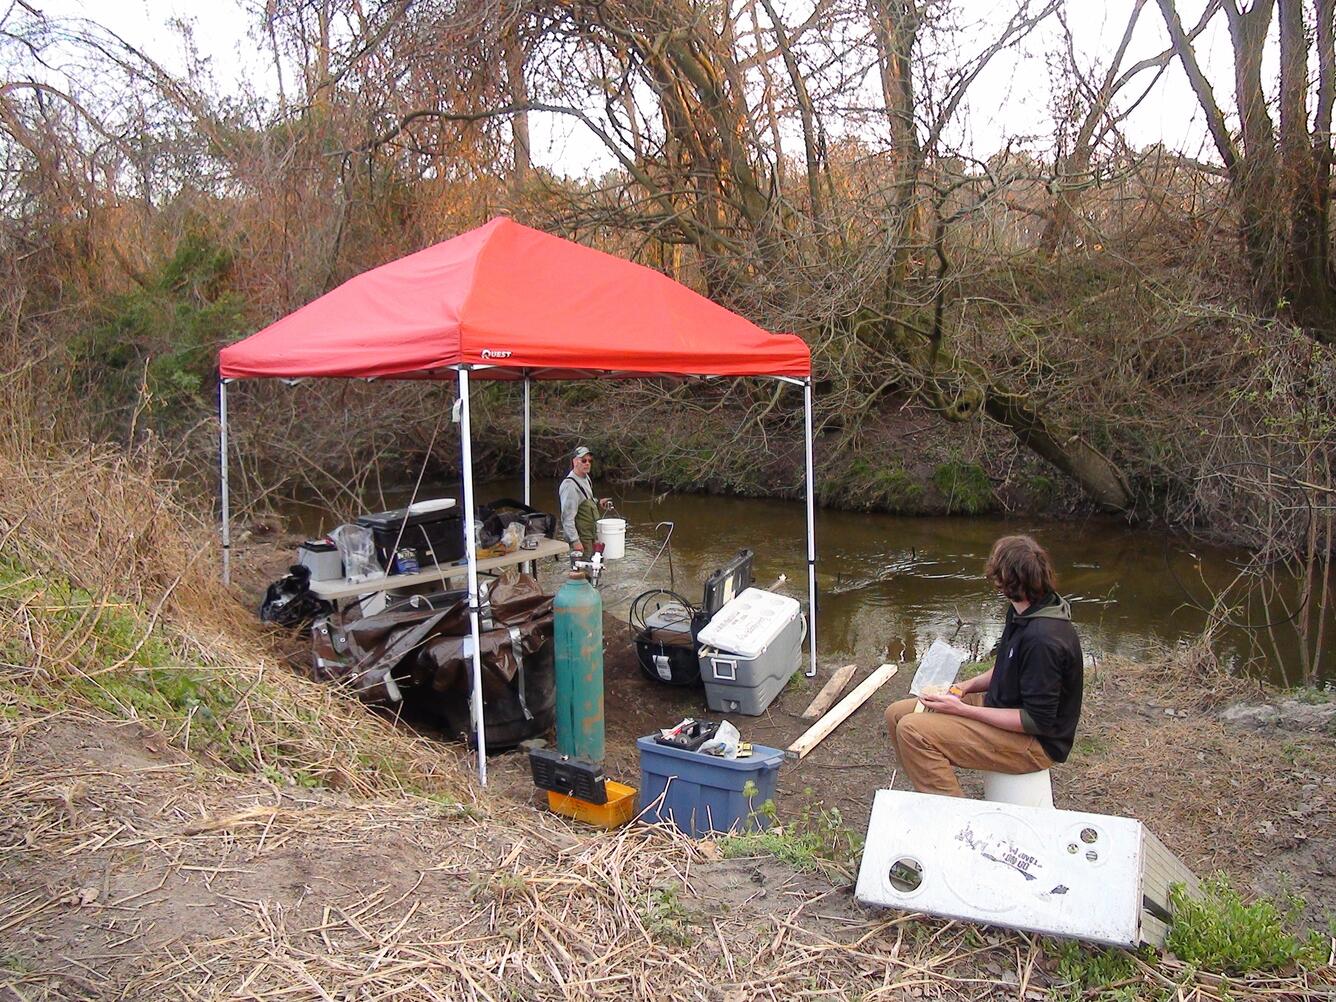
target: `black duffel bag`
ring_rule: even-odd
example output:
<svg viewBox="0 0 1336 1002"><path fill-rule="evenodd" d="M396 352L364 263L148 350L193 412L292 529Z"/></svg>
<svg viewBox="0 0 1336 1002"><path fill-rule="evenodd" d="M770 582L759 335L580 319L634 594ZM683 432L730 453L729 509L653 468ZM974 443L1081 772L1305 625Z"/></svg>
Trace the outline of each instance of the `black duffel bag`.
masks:
<svg viewBox="0 0 1336 1002"><path fill-rule="evenodd" d="M259 610L260 621L287 627L299 627L308 624L318 617L332 611L332 604L320 598L310 591L310 568L300 564L290 566L288 574L268 586Z"/></svg>
<svg viewBox="0 0 1336 1002"><path fill-rule="evenodd" d="M515 499L502 498L481 507L478 514L481 522L481 530L478 544L483 547L496 545L509 525L515 522L524 523L525 535L539 534L552 539L555 535L557 519L553 516Z"/></svg>

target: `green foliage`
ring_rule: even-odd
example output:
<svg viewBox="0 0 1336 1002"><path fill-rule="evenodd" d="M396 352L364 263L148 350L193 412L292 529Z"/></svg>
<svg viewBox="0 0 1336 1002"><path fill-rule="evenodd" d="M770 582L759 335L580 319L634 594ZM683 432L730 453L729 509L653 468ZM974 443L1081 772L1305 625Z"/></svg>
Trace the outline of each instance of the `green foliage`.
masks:
<svg viewBox="0 0 1336 1002"><path fill-rule="evenodd" d="M962 681L975 677L992 668L994 663L990 659L985 661L969 662L963 663L958 671L957 680Z"/></svg>
<svg viewBox="0 0 1336 1002"><path fill-rule="evenodd" d="M37 968L33 961L27 956L14 952L0 953L0 971L9 971L16 974L27 974L35 972Z"/></svg>
<svg viewBox="0 0 1336 1002"><path fill-rule="evenodd" d="M247 686L244 692L217 668L203 663L137 605L114 596L97 597L61 578L30 573L8 556L0 556L0 621L21 614L28 618L23 629L0 634L0 707L8 716L14 706L58 707L72 700L97 708L114 717L136 720L171 737L174 742L236 771L261 773L275 783L312 787L324 785L323 774L302 757L302 742L321 726L314 712L302 706L279 708L272 686L261 680ZM397 777L400 767L387 757L376 764L377 771ZM268 737L262 746L255 741L256 727Z"/></svg>
<svg viewBox="0 0 1336 1002"><path fill-rule="evenodd" d="M795 693L803 693L810 690L812 681L802 670L793 673L786 684L786 689L790 692Z"/></svg>
<svg viewBox="0 0 1336 1002"><path fill-rule="evenodd" d="M1053 478L1042 474L1036 474L1026 478L1025 487L1032 504L1037 507L1047 506L1052 503L1058 493L1058 484Z"/></svg>
<svg viewBox="0 0 1336 1002"><path fill-rule="evenodd" d="M227 289L234 256L202 232L191 231L180 240L172 257L129 292L110 297L97 308L94 322L72 346L74 368L84 389L112 395L114 404L123 405L135 400L143 383L149 409L167 415L202 400L217 348L245 331L241 299Z"/></svg>
<svg viewBox="0 0 1336 1002"><path fill-rule="evenodd" d="M952 460L936 467L932 476L933 483L944 496L948 514L977 515L988 511L993 507L994 499L991 482L983 468L976 463L970 463L958 460Z"/></svg>
<svg viewBox="0 0 1336 1002"><path fill-rule="evenodd" d="M470 899L476 902L488 900L503 902L508 897L524 897L528 890L528 884L524 877L516 873L502 872L476 872L470 877L469 892Z"/></svg>
<svg viewBox="0 0 1336 1002"><path fill-rule="evenodd" d="M1325 705L1336 700L1336 690L1330 682L1320 685L1300 686L1283 690L1280 696L1308 705Z"/></svg>
<svg viewBox="0 0 1336 1002"><path fill-rule="evenodd" d="M1073 941L1063 941L1056 947L1058 956L1057 977L1059 985L1054 992L1056 998L1073 1001L1091 998L1112 1000L1142 998L1142 985L1137 975L1137 967L1132 954L1120 949L1092 949Z"/></svg>
<svg viewBox="0 0 1336 1002"><path fill-rule="evenodd" d="M924 487L903 467L876 465L864 457L854 457L844 469L824 470L819 490L822 502L858 510L879 510L908 514L918 513L923 510Z"/></svg>
<svg viewBox="0 0 1336 1002"><path fill-rule="evenodd" d="M1073 748L1073 753L1082 757L1089 757L1098 755L1106 751L1108 747L1107 742L1098 736L1090 735L1082 735L1076 739Z"/></svg>
<svg viewBox="0 0 1336 1002"><path fill-rule="evenodd" d="M835 807L827 809L819 804L805 808L797 819L782 827L777 824L777 811L773 801L768 799L752 812L757 821L771 826L762 830L727 836L720 844L726 858L762 855L770 855L798 868L831 876L847 877L862 848L862 837L844 824L841 812ZM749 781L744 786L743 794L750 801L757 795L756 786Z"/></svg>
<svg viewBox="0 0 1336 1002"><path fill-rule="evenodd" d="M662 943L683 947L691 945L695 940L689 928L694 924L691 916L680 900L680 884L665 884L653 888L637 910L646 929L653 938Z"/></svg>
<svg viewBox="0 0 1336 1002"><path fill-rule="evenodd" d="M42 578L28 573L8 558L0 558L0 609L23 608L40 617L40 629L46 635L62 638L58 643L63 659L81 669L67 680L73 695L114 716L141 720L174 733L186 734L190 746L213 752L230 767L249 768L254 751L232 733L226 720L237 702L235 689L214 684L208 667L186 661L162 631L150 625L149 617L133 604L113 598L99 601L90 593L63 580ZM6 664L23 665L32 661L32 651L22 636L11 636L0 648L0 657Z"/></svg>
<svg viewBox="0 0 1336 1002"><path fill-rule="evenodd" d="M1201 898L1190 898L1180 884L1172 888L1170 897L1174 919L1168 935L1167 948L1184 961L1210 971L1235 975L1257 972L1273 972L1294 966L1319 966L1326 958L1326 941L1316 931L1303 939L1288 931L1297 920L1303 906L1300 899L1292 899L1284 913L1271 900L1260 898L1248 903L1223 874L1203 881Z"/></svg>
<svg viewBox="0 0 1336 1002"><path fill-rule="evenodd" d="M909 514L921 511L924 492L923 485L914 479L908 471L898 467L878 469L873 478L885 508L890 511Z"/></svg>

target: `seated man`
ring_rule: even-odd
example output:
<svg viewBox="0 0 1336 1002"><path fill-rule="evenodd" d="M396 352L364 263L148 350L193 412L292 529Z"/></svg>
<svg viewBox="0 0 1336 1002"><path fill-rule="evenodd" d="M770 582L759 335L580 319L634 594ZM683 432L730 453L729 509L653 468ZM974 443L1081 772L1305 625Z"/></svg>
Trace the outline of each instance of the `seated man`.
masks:
<svg viewBox="0 0 1336 1002"><path fill-rule="evenodd" d="M915 713L916 699L896 701L884 713L898 760L917 792L963 797L955 767L1014 774L1043 770L1067 758L1075 735L1083 693L1083 664L1080 643L1070 620L1070 605L1056 593L1056 577L1049 554L1029 536L1007 536L994 543L984 574L1011 601L993 669L954 687L951 693L921 696L925 712Z"/></svg>

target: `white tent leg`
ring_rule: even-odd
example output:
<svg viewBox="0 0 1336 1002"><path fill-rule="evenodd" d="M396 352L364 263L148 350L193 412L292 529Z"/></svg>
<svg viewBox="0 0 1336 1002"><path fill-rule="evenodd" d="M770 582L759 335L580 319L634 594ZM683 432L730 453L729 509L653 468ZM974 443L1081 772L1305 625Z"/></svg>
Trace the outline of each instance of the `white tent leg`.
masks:
<svg viewBox="0 0 1336 1002"><path fill-rule="evenodd" d="M526 370L523 381L523 469L524 483L522 500L527 505L531 505L531 455L530 451L531 433L531 380Z"/></svg>
<svg viewBox="0 0 1336 1002"><path fill-rule="evenodd" d="M807 535L808 613L810 662L807 677L815 676L817 669L817 612L815 532L812 386L810 377L803 381L805 420L806 524Z"/></svg>
<svg viewBox="0 0 1336 1002"><path fill-rule="evenodd" d="M230 503L229 480L228 440L227 387L226 380L219 380L221 504L222 578L224 585L230 585Z"/></svg>
<svg viewBox="0 0 1336 1002"><path fill-rule="evenodd" d="M475 502L473 489L468 370L461 366L459 370L460 424L464 513L469 611L472 642L472 685L471 714L476 736L479 780L486 786L486 760L485 723L483 714L478 581L476 543L472 529L475 517Z"/></svg>

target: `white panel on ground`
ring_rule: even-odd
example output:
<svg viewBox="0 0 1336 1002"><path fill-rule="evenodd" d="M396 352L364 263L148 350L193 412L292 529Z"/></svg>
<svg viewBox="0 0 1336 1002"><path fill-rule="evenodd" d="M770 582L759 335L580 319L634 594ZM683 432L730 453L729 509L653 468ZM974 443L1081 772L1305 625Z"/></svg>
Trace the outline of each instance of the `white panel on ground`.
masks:
<svg viewBox="0 0 1336 1002"><path fill-rule="evenodd" d="M876 793L856 889L856 898L863 903L1121 946L1162 945L1164 926L1143 912L1143 871L1147 862L1147 833L1140 822L1127 818L885 790ZM1174 859L1186 883L1195 884L1190 872ZM1155 894L1157 910L1165 902Z"/></svg>

